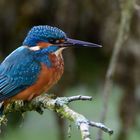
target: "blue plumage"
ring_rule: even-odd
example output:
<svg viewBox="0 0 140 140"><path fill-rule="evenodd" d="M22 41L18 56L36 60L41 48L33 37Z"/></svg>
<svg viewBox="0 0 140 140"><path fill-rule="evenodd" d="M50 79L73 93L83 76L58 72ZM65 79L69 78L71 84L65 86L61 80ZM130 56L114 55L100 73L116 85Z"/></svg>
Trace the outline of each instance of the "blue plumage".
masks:
<svg viewBox="0 0 140 140"><path fill-rule="evenodd" d="M36 26L31 29L27 35L27 36L24 41L23 44L23 45L28 46L35 46L38 42L42 41L43 42L49 42L49 40L54 39L64 39L66 38L66 34L61 30L55 27L47 26L48 25L44 26Z"/></svg>
<svg viewBox="0 0 140 140"><path fill-rule="evenodd" d="M45 64L46 64L47 67L51 67L52 66L51 62L49 58L49 54L53 52L54 52L60 48L56 46L51 46L46 48L45 48L34 52L33 54L35 58L35 60L36 60Z"/></svg>
<svg viewBox="0 0 140 140"><path fill-rule="evenodd" d="M37 45L37 43L42 42L46 42L50 43L55 40L60 39L66 39L66 34L61 30L55 27L47 26L34 26L29 32L23 43L23 46L19 47L8 56L5 59L0 65L0 102L1 102L14 96L32 85L37 82L39 75L41 71L41 63L44 63L47 67L51 67L52 65L51 60L50 62L49 54L54 52L58 50L59 48L57 45L51 46L46 47L46 48L35 51L30 50L28 47L33 47ZM3 106L1 106L0 109L0 115L3 111Z"/></svg>
<svg viewBox="0 0 140 140"><path fill-rule="evenodd" d="M7 57L5 59L0 65L0 102L4 101L9 98L21 93L25 89L29 92L24 94L30 95L28 97L31 95L31 98L35 97L41 94L42 91L48 91L50 87L56 83L62 75L64 66L63 63L62 54L61 54L63 49L69 47L73 46L74 47L101 47L101 45L99 45L92 43L73 39L67 38L66 34L61 30L55 27L47 26L35 26L30 30L21 47L18 48L14 51ZM28 87L34 88L35 91L30 92L30 88L28 91ZM0 112L2 111L3 107L0 107ZM29 99L25 97L22 99L24 100ZM38 92L36 94L36 88L38 88ZM54 67L51 69L52 65ZM46 65L42 65L42 63L44 64ZM48 73L48 78L47 76Z"/></svg>
<svg viewBox="0 0 140 140"><path fill-rule="evenodd" d="M37 80L41 67L40 63L37 61L35 61L34 57L29 49L22 46L17 49L12 53L1 63L0 68L0 101L4 100L17 94L17 93L30 86L37 81Z"/></svg>

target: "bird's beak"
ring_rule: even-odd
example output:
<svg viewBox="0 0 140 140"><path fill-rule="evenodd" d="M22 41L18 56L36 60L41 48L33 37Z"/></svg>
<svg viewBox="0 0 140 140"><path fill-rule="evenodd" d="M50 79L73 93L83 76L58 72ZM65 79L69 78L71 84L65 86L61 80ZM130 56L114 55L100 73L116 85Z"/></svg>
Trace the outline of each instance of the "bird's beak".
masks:
<svg viewBox="0 0 140 140"><path fill-rule="evenodd" d="M67 38L67 40L61 44L60 43L60 47L102 47L102 46L97 44L84 41L82 41L74 39Z"/></svg>

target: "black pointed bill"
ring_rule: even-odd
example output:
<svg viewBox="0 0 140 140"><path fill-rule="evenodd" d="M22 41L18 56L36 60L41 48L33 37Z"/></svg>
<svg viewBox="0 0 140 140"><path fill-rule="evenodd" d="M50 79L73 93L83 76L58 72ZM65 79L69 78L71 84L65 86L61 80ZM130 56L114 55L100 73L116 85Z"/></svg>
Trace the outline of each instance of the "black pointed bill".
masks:
<svg viewBox="0 0 140 140"><path fill-rule="evenodd" d="M102 46L97 44L84 41L82 41L74 39L67 38L67 39L64 43L60 44L60 47L102 47Z"/></svg>

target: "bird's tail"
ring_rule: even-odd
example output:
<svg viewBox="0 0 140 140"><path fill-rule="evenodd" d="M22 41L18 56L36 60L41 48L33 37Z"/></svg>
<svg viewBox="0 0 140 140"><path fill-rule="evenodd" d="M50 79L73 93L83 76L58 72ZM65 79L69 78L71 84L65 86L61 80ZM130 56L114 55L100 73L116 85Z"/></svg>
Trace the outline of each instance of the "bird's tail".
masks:
<svg viewBox="0 0 140 140"><path fill-rule="evenodd" d="M1 103L0 101L0 116L4 115L3 114L4 106L3 102L4 104L3 100Z"/></svg>

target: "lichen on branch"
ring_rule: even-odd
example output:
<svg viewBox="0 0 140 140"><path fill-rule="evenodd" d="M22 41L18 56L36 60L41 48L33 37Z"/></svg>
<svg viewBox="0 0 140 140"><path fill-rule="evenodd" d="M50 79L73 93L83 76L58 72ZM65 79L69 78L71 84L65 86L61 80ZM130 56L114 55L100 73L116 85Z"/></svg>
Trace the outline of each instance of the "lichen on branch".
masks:
<svg viewBox="0 0 140 140"><path fill-rule="evenodd" d="M4 110L4 114L0 119L0 125L7 123L7 119L6 117L8 113L13 112L18 112L23 113L27 111L36 111L41 114L43 113L43 109L48 109L53 111L57 113L64 118L69 120L75 123L78 127L81 133L81 136L83 140L91 140L90 136L89 127L95 127L99 128L103 131L111 135L112 133L113 135L113 130L110 129L103 125L104 124L94 122L89 120L84 116L74 111L68 107L68 104L73 101L82 100L92 100L92 97L88 96L81 96L81 95L69 97L59 97L55 99L53 99L46 95L42 95L40 96L39 96L29 102L21 101L16 101L12 102L9 104L7 106Z"/></svg>

